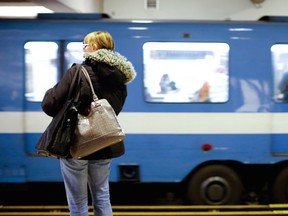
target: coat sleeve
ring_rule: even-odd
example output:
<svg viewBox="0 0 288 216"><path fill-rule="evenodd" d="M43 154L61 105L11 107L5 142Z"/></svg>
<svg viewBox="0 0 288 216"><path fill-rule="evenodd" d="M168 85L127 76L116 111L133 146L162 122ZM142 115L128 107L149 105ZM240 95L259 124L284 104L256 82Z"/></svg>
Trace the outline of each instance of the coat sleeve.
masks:
<svg viewBox="0 0 288 216"><path fill-rule="evenodd" d="M73 75L74 75L76 71L74 66L72 66L66 73L60 81L53 87L46 92L41 104L42 108L43 111L48 115L52 117L54 117L65 103L67 99L70 85L71 85Z"/></svg>

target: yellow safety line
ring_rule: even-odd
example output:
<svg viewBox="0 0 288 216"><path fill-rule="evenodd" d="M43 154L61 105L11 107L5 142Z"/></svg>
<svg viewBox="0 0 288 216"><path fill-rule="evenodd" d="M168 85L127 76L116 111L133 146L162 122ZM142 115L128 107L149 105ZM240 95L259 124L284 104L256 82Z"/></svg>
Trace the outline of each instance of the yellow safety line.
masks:
<svg viewBox="0 0 288 216"><path fill-rule="evenodd" d="M228 209L276 209L274 208L280 209L285 208L283 209L288 209L288 204L270 204L268 205L245 205L215 206L207 205L199 206L195 205L191 206L187 205L181 206L177 205L173 206L169 205L160 205L142 206L138 205L126 206L128 205L122 206L123 205L112 206L113 209L130 209L136 209L134 210L143 209L158 209L156 210L163 209L214 209L221 209L219 210ZM68 206L58 205L47 206L47 205L24 206L8 206L0 205L0 209L68 209ZM92 206L89 206L90 209L92 209Z"/></svg>

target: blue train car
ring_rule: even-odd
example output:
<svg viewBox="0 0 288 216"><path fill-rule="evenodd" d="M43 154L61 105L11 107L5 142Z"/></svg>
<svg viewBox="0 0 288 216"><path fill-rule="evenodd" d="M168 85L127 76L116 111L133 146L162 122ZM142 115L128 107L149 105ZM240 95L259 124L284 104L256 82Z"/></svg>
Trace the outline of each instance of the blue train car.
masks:
<svg viewBox="0 0 288 216"><path fill-rule="evenodd" d="M123 111L118 117L127 134L125 156L113 160L111 171L111 182L170 183L184 184L188 202L194 204L240 204L248 194L268 195L272 202L288 202L288 87L286 83L288 68L288 32L287 23L274 21L240 22L161 21L137 20L121 21L90 14L59 14L47 15L43 14L34 19L0 19L0 156L0 183L4 184L11 183L15 184L39 182L62 182L58 159L41 157L35 153L35 144L51 119L41 111L41 101L46 90L55 84L73 62L82 62L82 39L88 32L100 30L109 31L115 39L116 51L124 55L134 66L138 76L128 87L128 98Z"/></svg>

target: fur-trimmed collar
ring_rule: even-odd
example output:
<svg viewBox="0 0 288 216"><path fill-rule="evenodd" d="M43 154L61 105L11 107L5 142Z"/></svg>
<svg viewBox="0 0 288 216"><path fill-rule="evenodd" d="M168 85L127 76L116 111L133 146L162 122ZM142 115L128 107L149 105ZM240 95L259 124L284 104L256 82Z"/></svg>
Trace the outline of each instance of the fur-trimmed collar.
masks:
<svg viewBox="0 0 288 216"><path fill-rule="evenodd" d="M125 57L118 53L110 50L104 49L100 49L94 52L90 52L84 53L84 58L87 59L98 62L102 62L107 64L116 68L124 74L126 78L125 84L127 84L133 80L134 80L136 76L136 72L131 62L126 59Z"/></svg>

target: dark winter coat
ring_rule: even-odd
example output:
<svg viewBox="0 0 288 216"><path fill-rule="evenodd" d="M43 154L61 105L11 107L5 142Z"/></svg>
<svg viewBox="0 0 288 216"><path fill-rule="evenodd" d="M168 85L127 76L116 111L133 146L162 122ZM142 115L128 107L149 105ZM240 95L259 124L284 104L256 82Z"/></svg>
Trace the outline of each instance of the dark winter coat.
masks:
<svg viewBox="0 0 288 216"><path fill-rule="evenodd" d="M89 73L96 95L100 98L106 98L113 108L117 116L123 108L127 94L127 90L126 85L136 77L136 73L131 63L124 57L118 53L105 49L101 49L94 52L84 54L85 60L82 64ZM59 82L52 88L47 91L42 102L42 109L48 116L54 117L66 101L67 99L69 88L76 70L76 66L74 64ZM120 142L110 147L108 147L82 159L104 159L118 157L124 154L124 143ZM79 112L85 113L92 100L92 96L90 88L86 79L82 75L81 80L80 100L81 102Z"/></svg>

